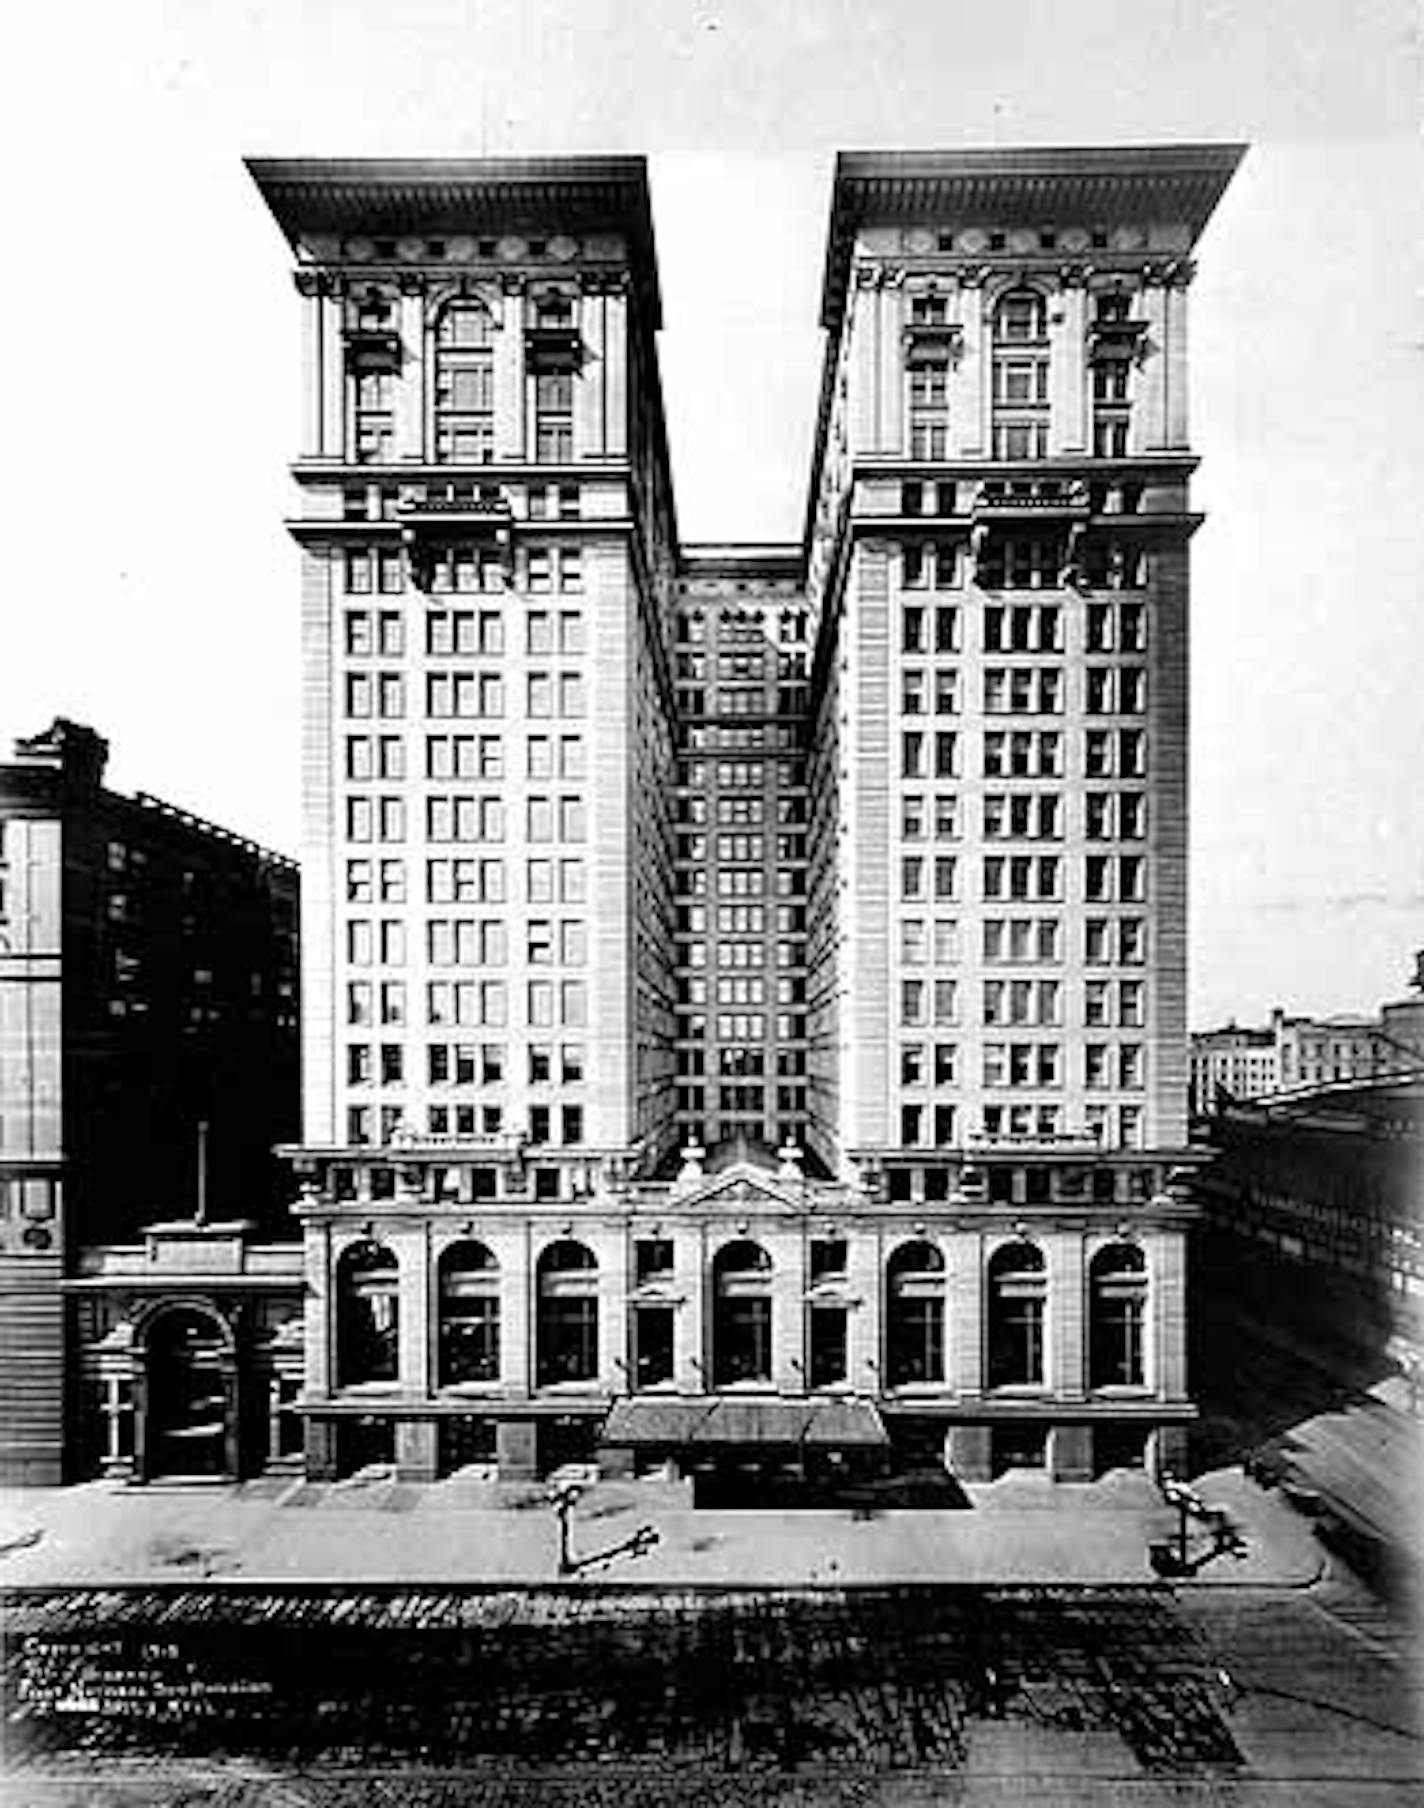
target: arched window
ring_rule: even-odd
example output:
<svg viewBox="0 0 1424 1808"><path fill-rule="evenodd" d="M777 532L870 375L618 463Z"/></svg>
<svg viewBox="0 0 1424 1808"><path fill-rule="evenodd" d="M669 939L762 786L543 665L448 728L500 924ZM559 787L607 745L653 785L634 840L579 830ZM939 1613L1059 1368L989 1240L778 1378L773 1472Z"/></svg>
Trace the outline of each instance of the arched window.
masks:
<svg viewBox="0 0 1424 1808"><path fill-rule="evenodd" d="M337 1314L337 1379L340 1386L397 1381L399 1370L399 1279L397 1259L392 1251L379 1243L363 1242L346 1249L339 1259L336 1272Z"/></svg>
<svg viewBox="0 0 1424 1808"><path fill-rule="evenodd" d="M1143 1251L1131 1244L1119 1242L1107 1245L1093 1257L1089 1271L1089 1355L1090 1387L1140 1386L1144 1379L1144 1355L1143 1336L1147 1283Z"/></svg>
<svg viewBox="0 0 1424 1808"><path fill-rule="evenodd" d="M463 301L449 303L439 315L436 333L435 378L435 456L438 462L465 465L488 464L494 457L493 428L494 420L492 322L487 310L477 302Z"/></svg>
<svg viewBox="0 0 1424 1808"><path fill-rule="evenodd" d="M721 1387L772 1380L771 1319L772 1261L764 1248L753 1241L739 1239L718 1250L713 1262L713 1386Z"/></svg>
<svg viewBox="0 0 1424 1808"><path fill-rule="evenodd" d="M596 1258L584 1244L566 1239L550 1244L539 1256L537 1267L536 1375L539 1386L597 1380L598 1372L598 1278Z"/></svg>
<svg viewBox="0 0 1424 1808"><path fill-rule="evenodd" d="M1046 456L1049 394L1049 356L1044 298L1035 291L1021 288L1002 295L993 312L992 397L993 457L1006 460L1040 459Z"/></svg>
<svg viewBox="0 0 1424 1808"><path fill-rule="evenodd" d="M438 1267L438 1385L447 1386L468 1382L489 1382L499 1379L500 1298L498 1265L489 1249L481 1242L465 1240L451 1245L441 1255Z"/></svg>
<svg viewBox="0 0 1424 1808"><path fill-rule="evenodd" d="M891 1254L886 1269L887 1306L886 1317L886 1385L891 1388L941 1383L944 1379L945 1267L940 1250L926 1241L904 1243Z"/></svg>
<svg viewBox="0 0 1424 1808"><path fill-rule="evenodd" d="M1028 1243L1018 1242L1000 1247L990 1260L988 1274L988 1382L991 1387L1040 1384L1044 1379L1043 1327L1046 1284L1043 1256Z"/></svg>

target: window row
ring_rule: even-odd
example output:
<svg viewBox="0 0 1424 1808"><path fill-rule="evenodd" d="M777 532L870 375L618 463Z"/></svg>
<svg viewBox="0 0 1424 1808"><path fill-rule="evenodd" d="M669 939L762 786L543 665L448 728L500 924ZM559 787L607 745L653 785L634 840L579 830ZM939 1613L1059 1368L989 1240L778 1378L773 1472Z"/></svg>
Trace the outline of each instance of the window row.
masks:
<svg viewBox="0 0 1424 1808"><path fill-rule="evenodd" d="M505 1027L508 1021L509 999L505 980L428 981L425 991L426 1021L432 1025ZM346 1023L352 1027L401 1025L407 1022L407 993L405 981L360 981L349 981L346 990ZM567 1027L582 1027L587 1021L587 992L584 980L533 980L527 983L526 1022L535 1026L561 1023Z"/></svg>
<svg viewBox="0 0 1424 1808"><path fill-rule="evenodd" d="M711 919L720 934L761 934L766 930L768 919L765 905L717 905ZM774 907L770 920L776 932L781 934L805 932L805 912L803 907L781 905ZM709 911L706 905L681 906L678 912L678 929L680 933L701 934L708 932Z"/></svg>
<svg viewBox="0 0 1424 1808"><path fill-rule="evenodd" d="M425 1079L429 1086L498 1087L504 1085L508 1069L506 1046L502 1043L429 1043L425 1049ZM585 1050L581 1043L532 1043L525 1052L528 1083L536 1086L557 1083L563 1086L581 1084L586 1076ZM407 1049L404 1043L354 1043L347 1046L347 1084L372 1083L392 1084L404 1081Z"/></svg>
<svg viewBox="0 0 1424 1808"><path fill-rule="evenodd" d="M506 834L505 803L499 796L454 794L431 796L424 799L424 833L430 843L502 842ZM400 797L351 796L345 800L345 837L351 842L400 842L407 837L406 800ZM579 795L538 796L525 799L525 831L529 842L584 841L586 834L586 806Z"/></svg>
<svg viewBox="0 0 1424 1808"><path fill-rule="evenodd" d="M718 1041L764 1041L769 1034L779 1042L798 1041L804 1039L806 1032L804 1013L782 1012L769 1017L761 1012L733 1012L718 1014L713 1020ZM677 1032L680 1038L696 1040L708 1034L708 1020L700 1011L695 1011L680 1018Z"/></svg>
<svg viewBox="0 0 1424 1808"><path fill-rule="evenodd" d="M760 969L770 963L782 969L804 965L804 942L782 941L771 944L760 942L721 941L716 946L716 966L721 969ZM708 964L708 944L702 941L691 941L683 945L679 958L682 963L692 968L705 968ZM770 961L767 956L774 951L774 958Z"/></svg>
<svg viewBox="0 0 1424 1808"><path fill-rule="evenodd" d="M438 904L459 903L503 904L507 898L505 863L495 858L455 857L427 860L425 901ZM379 902L400 903L406 899L406 868L402 859L355 859L347 861L346 900L351 903ZM526 863L526 896L530 903L582 903L585 896L585 870L582 860L535 858Z"/></svg>
<svg viewBox="0 0 1424 1808"><path fill-rule="evenodd" d="M436 594L495 594L513 590L536 594L581 592L584 587L583 549L574 545L521 548L512 558L498 547L474 544L444 544L422 549L422 587ZM412 577L405 553L395 548L347 548L342 565L344 593L355 596L403 594Z"/></svg>
<svg viewBox="0 0 1424 1808"><path fill-rule="evenodd" d="M973 1129L993 1140L1052 1142L1065 1136L1067 1120L1063 1103L1036 1098L1029 1100L987 1100L980 1106ZM900 1105L900 1146L905 1149L955 1149L962 1143L967 1114L951 1103L906 1101ZM1144 1146L1145 1108L1140 1103L1116 1102L1087 1102L1082 1108L1082 1133L1103 1148L1139 1149Z"/></svg>
<svg viewBox="0 0 1424 1808"><path fill-rule="evenodd" d="M504 1300L500 1265L489 1246L469 1238L443 1250L434 1266L437 1385L494 1384L505 1378ZM535 1263L532 1292L534 1379L538 1387L604 1381L600 1360L601 1279L597 1258L587 1245L568 1237L544 1247ZM742 1238L718 1249L710 1266L709 1348L697 1360L713 1389L772 1384L775 1377L772 1258L762 1244ZM881 1369L889 1390L944 1385L949 1378L947 1325L949 1273L941 1250L926 1239L893 1249L884 1266ZM368 1240L345 1249L335 1266L335 1379L340 1387L400 1381L400 1264L393 1249ZM1024 1240L999 1246L983 1272L984 1378L989 1388L1040 1387L1047 1378L1048 1271L1042 1250ZM1148 1275L1142 1250L1125 1240L1096 1251L1085 1275L1088 1383L1095 1388L1143 1385L1145 1378ZM823 1273L797 1327L797 1364L813 1389L849 1382L849 1305L836 1291L845 1267ZM635 1391L675 1384L676 1306L654 1294L640 1299L636 1291L628 1309L629 1358L621 1365ZM670 1248L656 1270L637 1260L638 1291L675 1278ZM521 1345L526 1331L519 1323L513 1336Z"/></svg>
<svg viewBox="0 0 1424 1808"><path fill-rule="evenodd" d="M502 675L491 673L455 672L426 674L425 686L425 715L434 718L499 718L505 714L505 683ZM347 718L400 719L407 712L407 685L403 673L348 673L345 680L344 707ZM526 674L525 709L530 718L581 717L585 712L585 680L582 673L534 673Z"/></svg>
<svg viewBox="0 0 1424 1808"><path fill-rule="evenodd" d="M425 652L427 656L498 656L506 650L505 619L496 611L430 610L425 615ZM535 655L577 655L586 651L585 617L577 610L531 609L523 615L523 651Z"/></svg>

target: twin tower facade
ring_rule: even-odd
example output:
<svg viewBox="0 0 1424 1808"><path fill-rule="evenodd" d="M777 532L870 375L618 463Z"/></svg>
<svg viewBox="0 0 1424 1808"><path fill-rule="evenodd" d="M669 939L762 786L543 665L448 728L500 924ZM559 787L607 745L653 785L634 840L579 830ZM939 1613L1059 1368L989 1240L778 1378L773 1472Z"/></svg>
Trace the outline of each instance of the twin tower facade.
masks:
<svg viewBox="0 0 1424 1808"><path fill-rule="evenodd" d="M1171 1461L1192 1413L1185 1372L1187 695L1189 478L1185 320L1193 246L1241 155L1237 146L842 155L835 171L823 288L824 370L800 545L681 545L657 369L661 300L644 163L632 158L414 162L253 161L251 172L294 251L303 318L303 429L291 530L301 547L304 645L303 1136L295 1156L306 1272L304 1416L308 1467L329 1474L378 1457L419 1476L480 1463L517 1476L569 1461L792 1467L941 1452L967 1477L1026 1462L1075 1478L1122 1461Z"/></svg>

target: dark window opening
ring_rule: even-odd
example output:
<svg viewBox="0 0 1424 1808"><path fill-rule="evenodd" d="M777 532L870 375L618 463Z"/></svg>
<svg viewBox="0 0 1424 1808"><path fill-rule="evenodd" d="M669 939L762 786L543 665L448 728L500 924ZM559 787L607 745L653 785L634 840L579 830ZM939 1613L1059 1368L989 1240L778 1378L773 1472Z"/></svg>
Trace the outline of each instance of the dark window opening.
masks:
<svg viewBox="0 0 1424 1808"><path fill-rule="evenodd" d="M598 1277L596 1259L586 1245L564 1239L544 1249L537 1262L536 1378L539 1386L594 1381L598 1375Z"/></svg>
<svg viewBox="0 0 1424 1808"><path fill-rule="evenodd" d="M808 1352L809 1385L814 1389L831 1387L844 1383L848 1377L848 1313L844 1307L814 1306L809 1313Z"/></svg>
<svg viewBox="0 0 1424 1808"><path fill-rule="evenodd" d="M1089 1338L1091 1387L1140 1386L1145 1378L1143 1341L1146 1293L1146 1277L1143 1253L1133 1245L1123 1243L1103 1248L1093 1259L1089 1272L1090 1328Z"/></svg>
<svg viewBox="0 0 1424 1808"><path fill-rule="evenodd" d="M744 1240L731 1243L718 1252L713 1263L713 1387L770 1382L772 1374L771 1327L771 1261L765 1250L756 1243Z"/></svg>
<svg viewBox="0 0 1424 1808"><path fill-rule="evenodd" d="M439 1310L438 1382L442 1386L471 1382L490 1382L498 1380L500 1315L498 1267L492 1254L483 1244L467 1241L451 1245L440 1258L438 1286Z"/></svg>
<svg viewBox="0 0 1424 1808"><path fill-rule="evenodd" d="M369 1242L358 1244L344 1252L337 1265L337 1377L340 1387L397 1380L399 1369L399 1275L395 1253L381 1245Z"/></svg>
<svg viewBox="0 0 1424 1808"><path fill-rule="evenodd" d="M1041 1384L1043 1377L1043 1334L1045 1283L1043 1256L1029 1244L1015 1243L1000 1248L990 1261L988 1276L988 1382L991 1387Z"/></svg>
<svg viewBox="0 0 1424 1808"><path fill-rule="evenodd" d="M886 1381L890 1388L940 1383L944 1378L944 1260L938 1249L925 1241L904 1244L891 1255L887 1268Z"/></svg>
<svg viewBox="0 0 1424 1808"><path fill-rule="evenodd" d="M633 1385L638 1391L674 1380L674 1344L675 1310L670 1306L638 1305L633 1312Z"/></svg>

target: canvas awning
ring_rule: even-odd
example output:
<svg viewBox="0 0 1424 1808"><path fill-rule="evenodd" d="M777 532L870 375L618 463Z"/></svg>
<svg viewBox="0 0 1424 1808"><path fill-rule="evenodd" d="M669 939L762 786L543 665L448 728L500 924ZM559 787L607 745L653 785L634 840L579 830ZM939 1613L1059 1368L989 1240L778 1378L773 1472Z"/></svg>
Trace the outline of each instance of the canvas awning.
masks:
<svg viewBox="0 0 1424 1808"><path fill-rule="evenodd" d="M813 1447L880 1446L889 1442L879 1412L871 1402L851 1399L803 1400L722 1397L697 1400L636 1397L614 1403L603 1429L603 1442L620 1447L743 1446Z"/></svg>

